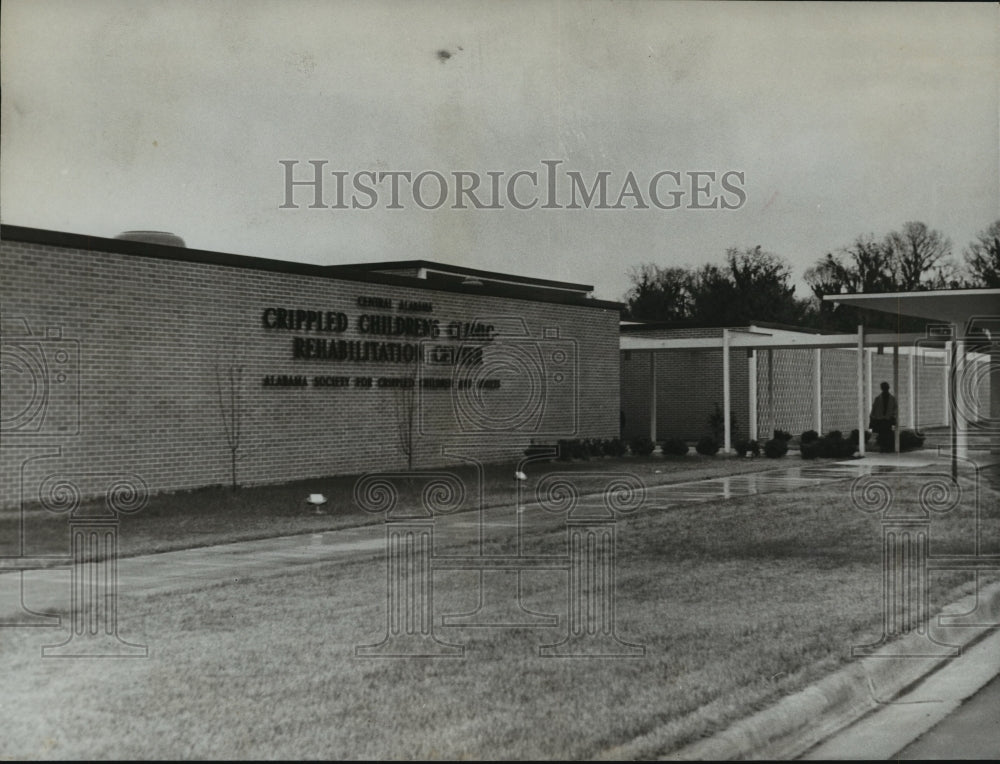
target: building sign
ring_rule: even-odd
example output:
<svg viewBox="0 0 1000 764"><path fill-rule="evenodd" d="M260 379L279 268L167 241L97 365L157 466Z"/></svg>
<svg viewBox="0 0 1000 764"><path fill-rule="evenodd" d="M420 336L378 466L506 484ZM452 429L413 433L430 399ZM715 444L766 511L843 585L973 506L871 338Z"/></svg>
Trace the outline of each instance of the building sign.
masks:
<svg viewBox="0 0 1000 764"><path fill-rule="evenodd" d="M267 331L291 333L291 361L321 361L354 364L378 363L393 364L413 364L421 362L427 366L468 368L482 364L483 346L496 338L497 332L493 325L476 321L452 321L445 323L438 318L387 313L363 312L351 317L341 311L268 306L261 312L261 325ZM272 374L263 377L261 386L279 388L325 387L330 388L404 389L416 387L433 390L444 390L473 385L479 389L499 389L500 379L454 380L450 377L382 376ZM432 302L359 295L356 305L365 310L393 310L414 313L431 313L434 309ZM351 328L365 339L348 339L341 336ZM441 339L442 345L427 341Z"/></svg>

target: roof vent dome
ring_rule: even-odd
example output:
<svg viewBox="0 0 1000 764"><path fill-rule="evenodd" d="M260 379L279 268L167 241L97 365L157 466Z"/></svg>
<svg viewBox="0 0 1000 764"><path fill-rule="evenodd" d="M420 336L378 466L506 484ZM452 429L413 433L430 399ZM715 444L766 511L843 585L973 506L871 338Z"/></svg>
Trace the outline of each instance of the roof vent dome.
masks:
<svg viewBox="0 0 1000 764"><path fill-rule="evenodd" d="M123 232L115 237L116 239L142 242L184 248L186 245L183 239L175 234L169 232L141 230Z"/></svg>

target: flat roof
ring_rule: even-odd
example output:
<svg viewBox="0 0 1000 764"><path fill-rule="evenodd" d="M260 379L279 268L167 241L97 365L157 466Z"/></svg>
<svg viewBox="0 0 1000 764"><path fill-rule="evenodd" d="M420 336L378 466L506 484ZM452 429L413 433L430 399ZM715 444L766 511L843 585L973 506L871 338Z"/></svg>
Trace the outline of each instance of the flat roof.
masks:
<svg viewBox="0 0 1000 764"><path fill-rule="evenodd" d="M812 328L774 322L752 321L740 323L680 321L646 322L630 321L621 321L620 330L624 332L637 332L661 330L698 330L747 329L751 327L812 334L829 334L834 332Z"/></svg>
<svg viewBox="0 0 1000 764"><path fill-rule="evenodd" d="M2 224L0 228L0 240L39 244L58 247L160 259L293 274L320 278L344 280L428 290L507 298L621 311L625 306L621 303L592 298L582 292L593 289L585 286L461 268L422 260L396 261L358 265L337 265L327 266L264 258L125 239L101 237ZM482 276L485 280L480 284L466 284L463 279L430 280L403 275L380 272L385 269L407 269L414 263L459 276Z"/></svg>
<svg viewBox="0 0 1000 764"><path fill-rule="evenodd" d="M433 261L419 259L417 260L385 261L373 263L361 263L330 267L342 267L347 269L365 271L404 270L408 269L429 271L440 274L474 277L505 283L512 283L582 292L592 292L594 287L590 285L535 278L452 265Z"/></svg>
<svg viewBox="0 0 1000 764"><path fill-rule="evenodd" d="M933 290L914 292L837 294L824 296L824 301L835 302L861 308L870 309L897 315L902 315L964 325L974 318L996 318L1000 313L1000 288Z"/></svg>

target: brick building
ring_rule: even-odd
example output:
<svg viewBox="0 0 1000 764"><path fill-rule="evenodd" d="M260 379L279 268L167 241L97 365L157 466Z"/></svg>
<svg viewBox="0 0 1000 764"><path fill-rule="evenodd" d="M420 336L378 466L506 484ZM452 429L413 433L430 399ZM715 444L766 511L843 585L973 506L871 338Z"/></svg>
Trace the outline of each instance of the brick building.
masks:
<svg viewBox="0 0 1000 764"><path fill-rule="evenodd" d="M619 304L592 299L590 286L526 278L417 260L358 266L317 266L169 246L170 238L109 239L3 225L0 235L2 358L0 504L11 505L51 473L71 475L84 494L114 471L138 475L153 492L230 483L234 451L237 483L245 486L329 475L455 463L442 449L463 447L483 460L519 455L528 444L566 437L615 437L619 430Z"/></svg>

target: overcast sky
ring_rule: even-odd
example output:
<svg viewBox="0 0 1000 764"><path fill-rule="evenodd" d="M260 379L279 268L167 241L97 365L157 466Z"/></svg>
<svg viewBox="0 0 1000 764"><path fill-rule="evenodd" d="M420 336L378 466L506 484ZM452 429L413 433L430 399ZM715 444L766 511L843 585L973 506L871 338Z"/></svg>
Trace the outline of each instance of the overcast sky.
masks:
<svg viewBox="0 0 1000 764"><path fill-rule="evenodd" d="M131 228L173 231L197 248L326 264L418 258L595 285L597 297L620 299L628 286L627 268L647 261L667 266L721 261L727 247L760 245L788 259L798 277L814 260L868 232L880 236L910 220L921 220L952 238L956 253L1000 215L1000 15L997 4L849 4L620 2L334 2L186 0L4 0L2 7L2 222L109 237ZM453 183L453 172L502 173L501 191L518 171L539 172L538 206L520 211L502 197L502 209L452 209L455 191L439 209L422 209L405 190L398 209L390 209L386 183L372 209L313 209L310 188L293 190L298 209L285 209L284 160L294 160L297 179L312 176L308 160L325 160L324 204L337 203L333 171L345 172L348 190L356 172L437 172ZM649 209L635 209L635 196L624 197L621 209L545 209L544 160L560 160L560 204L569 204L567 171L577 172L588 186L605 171L612 206L631 171ZM647 196L650 180L663 171L676 172L685 186L692 172L717 173L700 198L687 187L678 209L658 209ZM528 177L514 185L522 203L533 196ZM668 202L674 176L661 176L660 201ZM724 193L717 179L731 170L730 182L743 193ZM713 199L739 208L688 209ZM422 195L436 202L437 186L428 180Z"/></svg>

